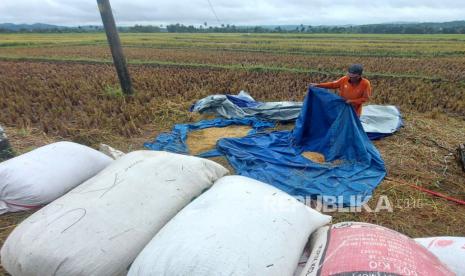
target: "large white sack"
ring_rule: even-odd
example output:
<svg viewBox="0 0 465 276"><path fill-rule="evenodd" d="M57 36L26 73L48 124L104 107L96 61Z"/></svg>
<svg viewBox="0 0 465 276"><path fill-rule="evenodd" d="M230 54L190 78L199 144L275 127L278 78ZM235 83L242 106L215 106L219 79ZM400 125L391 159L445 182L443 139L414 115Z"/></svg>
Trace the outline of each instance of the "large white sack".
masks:
<svg viewBox="0 0 465 276"><path fill-rule="evenodd" d="M130 264L144 247L154 236L175 214L203 191L211 186L215 180L226 174L227 170L220 165L205 159L164 152L146 151L137 151L125 155L114 162L99 174L37 212L20 224L7 239L1 251L2 264L11 275L64 275L68 276L77 275L125 275Z"/></svg>
<svg viewBox="0 0 465 276"><path fill-rule="evenodd" d="M0 214L7 212L12 212L37 208L54 200L95 175L111 163L113 160L102 153L88 147L78 144L70 142L57 142L39 148L4 162L0 163Z"/></svg>
<svg viewBox="0 0 465 276"><path fill-rule="evenodd" d="M308 238L313 230L329 222L331 217L323 215L299 202L294 198L267 184L241 176L227 176L217 181L210 190L206 192L181 211L160 231L144 249L134 262L128 275L165 275L169 276L200 275L255 275L280 276L293 275Z"/></svg>
<svg viewBox="0 0 465 276"><path fill-rule="evenodd" d="M452 237L446 236L444 237L439 237L417 238L414 240L426 248L445 264L454 272L459 276L465 276L465 237Z"/></svg>

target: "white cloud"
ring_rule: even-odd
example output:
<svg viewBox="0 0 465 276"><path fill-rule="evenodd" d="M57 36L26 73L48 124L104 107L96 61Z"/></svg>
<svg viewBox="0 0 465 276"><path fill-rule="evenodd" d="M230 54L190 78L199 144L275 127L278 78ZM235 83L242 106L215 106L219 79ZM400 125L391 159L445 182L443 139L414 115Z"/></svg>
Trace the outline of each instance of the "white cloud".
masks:
<svg viewBox="0 0 465 276"><path fill-rule="evenodd" d="M221 22L225 24L247 25L264 24L306 24L316 25L339 24L357 24L408 21L434 22L458 20L465 20L465 0L412 0L408 1L394 0L375 1L363 0L238 0L210 0ZM209 5L207 0L150 1L146 0L110 0L118 25L132 25L137 23L152 24L161 24L178 23L199 25L206 21L213 26L218 23ZM37 22L53 24L71 25L100 24L100 19L97 7L96 0L0 0L0 22L25 23L33 23Z"/></svg>

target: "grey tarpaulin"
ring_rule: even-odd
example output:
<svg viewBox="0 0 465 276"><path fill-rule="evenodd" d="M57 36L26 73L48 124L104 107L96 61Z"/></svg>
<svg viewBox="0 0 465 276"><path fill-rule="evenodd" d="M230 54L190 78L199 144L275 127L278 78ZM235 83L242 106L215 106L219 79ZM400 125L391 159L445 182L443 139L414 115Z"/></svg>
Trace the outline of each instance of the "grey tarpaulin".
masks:
<svg viewBox="0 0 465 276"><path fill-rule="evenodd" d="M0 162L4 161L13 157L14 157L13 152L11 148L8 140L4 131L2 127L0 125Z"/></svg>
<svg viewBox="0 0 465 276"><path fill-rule="evenodd" d="M261 119L280 121L288 121L295 120L299 115L302 106L302 102L257 102L246 91L242 91L237 95L210 95L198 101L192 106L191 111L203 113L212 113L228 119L237 118L255 117Z"/></svg>
<svg viewBox="0 0 465 276"><path fill-rule="evenodd" d="M400 111L397 107L390 105L367 105L362 107L362 113L360 118L363 128L370 138L371 140L375 140L381 138L391 135L403 126L403 122Z"/></svg>

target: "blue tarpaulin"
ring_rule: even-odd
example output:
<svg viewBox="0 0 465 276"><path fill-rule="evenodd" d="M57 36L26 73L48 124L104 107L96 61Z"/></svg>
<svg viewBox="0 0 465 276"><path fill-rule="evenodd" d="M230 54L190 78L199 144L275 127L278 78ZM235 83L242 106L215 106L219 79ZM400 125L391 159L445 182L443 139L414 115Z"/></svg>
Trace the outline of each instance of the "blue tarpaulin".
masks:
<svg viewBox="0 0 465 276"><path fill-rule="evenodd" d="M379 152L370 141L352 107L340 97L320 88L310 88L305 100L294 130L255 134L242 138L228 138L219 140L217 147L227 158L238 174L253 178L270 184L290 194L299 196L326 197L332 201L337 197L337 201L345 206L354 206L359 205L369 199L374 188L381 182L385 175L384 163ZM324 155L327 162L323 164L316 163L300 155L305 151L318 152Z"/></svg>
<svg viewBox="0 0 465 276"><path fill-rule="evenodd" d="M256 101L251 95L244 91L242 91L236 95L211 95L199 100L191 107L190 111L202 113L217 114L215 115L230 119L235 118L254 118L264 120L270 120L280 122L288 122L295 121L300 114L303 102L262 102ZM401 114L399 110L396 106L388 105L365 105L362 109L362 113L360 119L362 125L370 140L377 140L391 135L400 129L403 125Z"/></svg>
<svg viewBox="0 0 465 276"><path fill-rule="evenodd" d="M247 107L250 108L256 107L262 105L263 103L255 101L254 99L250 97L250 95L243 93L241 95L241 93L238 95L226 95L227 99L233 103L235 105L241 108Z"/></svg>
<svg viewBox="0 0 465 276"><path fill-rule="evenodd" d="M144 144L145 148L153 150L160 150L184 154L189 154L189 150L186 144L187 137L189 132L202 129L214 127L224 127L232 125L247 125L253 128L248 134L253 134L264 129L276 126L273 122L262 121L255 118L231 119L224 119L218 118L211 120L205 120L191 124L176 124L173 128L171 132L163 133L157 136L153 142L148 142ZM210 151L200 154L201 157L212 157L222 155L215 149Z"/></svg>

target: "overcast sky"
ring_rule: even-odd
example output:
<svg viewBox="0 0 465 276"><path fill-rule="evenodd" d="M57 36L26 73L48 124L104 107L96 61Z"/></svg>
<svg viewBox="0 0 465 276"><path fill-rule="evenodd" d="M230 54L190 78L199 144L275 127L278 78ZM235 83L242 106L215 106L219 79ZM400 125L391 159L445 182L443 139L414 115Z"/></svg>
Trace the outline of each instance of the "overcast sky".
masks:
<svg viewBox="0 0 465 276"><path fill-rule="evenodd" d="M210 25L228 24L243 25L271 25L284 24L329 25L398 22L439 22L465 19L465 0L189 0L156 1L152 0L110 0L118 25L150 24L154 25L176 23L199 25L206 22ZM95 0L0 0L0 23L43 23L72 26L101 23Z"/></svg>

